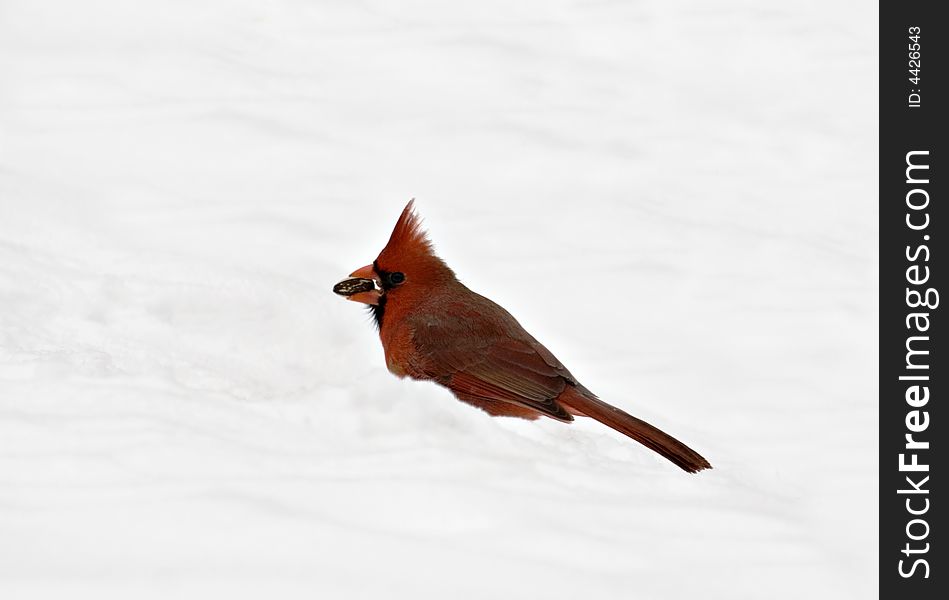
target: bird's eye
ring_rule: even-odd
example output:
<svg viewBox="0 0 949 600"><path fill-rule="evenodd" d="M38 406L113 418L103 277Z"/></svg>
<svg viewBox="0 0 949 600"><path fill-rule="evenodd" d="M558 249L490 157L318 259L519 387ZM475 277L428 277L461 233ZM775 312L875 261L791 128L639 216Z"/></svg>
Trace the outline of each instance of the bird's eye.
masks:
<svg viewBox="0 0 949 600"><path fill-rule="evenodd" d="M391 272L388 277L389 283L392 285L398 285L402 284L405 280L405 275L401 272Z"/></svg>

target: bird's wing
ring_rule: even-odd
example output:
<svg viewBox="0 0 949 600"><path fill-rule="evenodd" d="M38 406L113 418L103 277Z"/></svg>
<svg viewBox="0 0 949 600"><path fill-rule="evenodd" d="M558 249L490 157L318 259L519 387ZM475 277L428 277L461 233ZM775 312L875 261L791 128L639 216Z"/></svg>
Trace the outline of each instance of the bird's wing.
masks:
<svg viewBox="0 0 949 600"><path fill-rule="evenodd" d="M489 300L478 296L478 302L465 301L442 305L439 311L413 323L412 339L417 355L421 360L418 366L428 378L438 381L460 395L509 403L534 410L561 421L570 421L574 418L556 399L568 385L578 385L568 370L544 347L525 331L509 313Z"/></svg>

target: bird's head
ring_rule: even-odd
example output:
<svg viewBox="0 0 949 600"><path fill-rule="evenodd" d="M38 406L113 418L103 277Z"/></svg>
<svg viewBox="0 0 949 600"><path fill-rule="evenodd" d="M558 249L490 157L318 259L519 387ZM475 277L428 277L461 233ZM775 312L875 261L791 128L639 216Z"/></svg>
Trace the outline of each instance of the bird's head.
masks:
<svg viewBox="0 0 949 600"><path fill-rule="evenodd" d="M453 271L434 252L430 241L421 227L421 220L414 208L414 199L407 204L395 226L388 242L373 263L357 269L334 287L334 291L348 299L369 305L377 324L381 327L386 307L396 306L405 309L429 296L439 286L456 280Z"/></svg>

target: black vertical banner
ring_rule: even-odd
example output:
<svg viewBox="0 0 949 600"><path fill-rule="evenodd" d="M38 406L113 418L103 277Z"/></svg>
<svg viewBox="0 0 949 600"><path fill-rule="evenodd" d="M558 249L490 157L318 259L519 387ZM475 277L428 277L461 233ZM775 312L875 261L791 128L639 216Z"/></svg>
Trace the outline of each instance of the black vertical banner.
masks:
<svg viewBox="0 0 949 600"><path fill-rule="evenodd" d="M946 309L942 305L949 297L941 297L949 268L946 252L946 179L949 174L949 155L943 123L949 116L949 99L945 93L947 24L935 14L942 3L883 1L880 10L880 417L880 598L910 598L916 600L935 598L937 585L945 586L949 570L942 560L940 517L946 509L944 497L936 492L946 475L936 455L947 441L946 411L938 407L949 398L949 372L944 361Z"/></svg>

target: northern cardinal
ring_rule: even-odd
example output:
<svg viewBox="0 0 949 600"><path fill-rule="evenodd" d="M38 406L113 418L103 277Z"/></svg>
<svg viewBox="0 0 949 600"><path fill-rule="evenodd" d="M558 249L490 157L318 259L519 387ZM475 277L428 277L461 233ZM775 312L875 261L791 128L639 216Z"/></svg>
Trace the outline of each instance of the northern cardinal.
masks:
<svg viewBox="0 0 949 600"><path fill-rule="evenodd" d="M575 416L588 416L645 445L689 473L711 468L708 461L683 443L651 425L603 401L582 385L547 348L537 341L504 308L465 287L443 260L435 255L411 200L403 211L386 246L371 265L364 266L336 285L334 292L369 306L379 331L388 370L400 377L433 381L450 389L457 398L496 416L510 416L532 419L545 416L564 422L572 422Z"/></svg>

